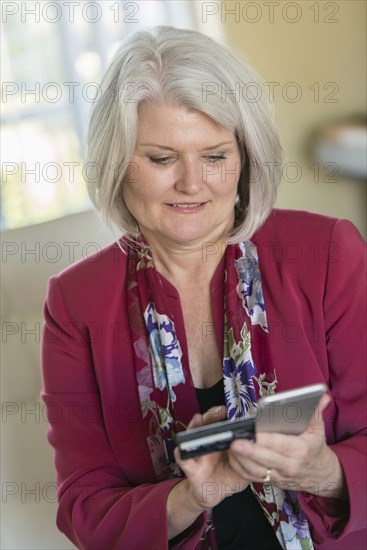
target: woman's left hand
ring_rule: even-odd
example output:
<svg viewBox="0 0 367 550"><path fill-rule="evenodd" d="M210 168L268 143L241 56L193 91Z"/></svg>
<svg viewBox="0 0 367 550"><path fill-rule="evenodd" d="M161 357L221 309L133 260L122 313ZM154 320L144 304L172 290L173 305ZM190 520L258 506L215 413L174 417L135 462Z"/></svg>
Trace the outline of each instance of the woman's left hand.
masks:
<svg viewBox="0 0 367 550"><path fill-rule="evenodd" d="M337 455L327 446L325 435L325 428L322 416L322 411L331 399L325 394L319 404L306 430L300 435L296 436L277 433L258 433L256 437L256 443L239 439L232 442L228 456L232 468L249 481L262 483L267 482L285 489L301 491L316 495L337 498L347 498L347 493L343 471Z"/></svg>

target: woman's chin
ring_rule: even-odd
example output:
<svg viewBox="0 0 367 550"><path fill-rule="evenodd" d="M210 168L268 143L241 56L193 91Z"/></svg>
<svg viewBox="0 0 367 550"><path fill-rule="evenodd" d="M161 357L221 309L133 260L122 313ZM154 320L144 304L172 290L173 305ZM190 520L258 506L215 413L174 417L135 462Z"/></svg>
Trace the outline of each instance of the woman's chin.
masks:
<svg viewBox="0 0 367 550"><path fill-rule="evenodd" d="M171 231L166 234L166 239L177 243L186 245L187 244L201 242L208 240L206 232L202 231L190 231L185 230L181 231Z"/></svg>
<svg viewBox="0 0 367 550"><path fill-rule="evenodd" d="M193 244L216 241L223 237L222 233L215 227L210 228L201 226L195 226L193 225L189 226L185 225L180 227L172 227L164 233L162 231L160 238L164 237L167 240L183 245Z"/></svg>
<svg viewBox="0 0 367 550"><path fill-rule="evenodd" d="M227 233L231 225L223 222L223 220L218 220L214 224L212 220L208 220L206 215L199 220L185 220L185 223L174 221L168 218L162 223L158 225L149 227L140 225L141 232L150 243L160 243L170 247L196 245L203 243L216 242L226 239ZM212 223L207 223L209 221Z"/></svg>

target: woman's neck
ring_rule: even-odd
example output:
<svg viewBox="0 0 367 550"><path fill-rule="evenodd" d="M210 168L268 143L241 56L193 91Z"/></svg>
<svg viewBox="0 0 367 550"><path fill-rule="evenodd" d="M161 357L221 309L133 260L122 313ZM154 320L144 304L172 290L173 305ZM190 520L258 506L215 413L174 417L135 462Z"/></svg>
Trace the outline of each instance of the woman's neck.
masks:
<svg viewBox="0 0 367 550"><path fill-rule="evenodd" d="M227 245L227 243L224 239L214 242L200 242L182 245L173 243L162 242L150 237L145 237L151 249L156 269L173 284L178 288L183 288L195 282L195 285L209 285L214 273L225 253Z"/></svg>

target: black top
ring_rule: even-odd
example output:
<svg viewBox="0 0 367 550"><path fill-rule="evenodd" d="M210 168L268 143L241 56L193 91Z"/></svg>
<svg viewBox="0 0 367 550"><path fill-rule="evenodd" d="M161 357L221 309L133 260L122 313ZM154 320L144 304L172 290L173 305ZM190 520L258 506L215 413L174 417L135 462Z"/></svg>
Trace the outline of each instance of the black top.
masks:
<svg viewBox="0 0 367 550"><path fill-rule="evenodd" d="M250 487L243 491L227 497L219 504L213 508L213 514L218 545L219 549L232 550L272 550L282 550L274 532L264 514ZM203 414L211 407L224 404L224 391L223 380L221 380L210 388L196 389L197 396L201 414Z"/></svg>

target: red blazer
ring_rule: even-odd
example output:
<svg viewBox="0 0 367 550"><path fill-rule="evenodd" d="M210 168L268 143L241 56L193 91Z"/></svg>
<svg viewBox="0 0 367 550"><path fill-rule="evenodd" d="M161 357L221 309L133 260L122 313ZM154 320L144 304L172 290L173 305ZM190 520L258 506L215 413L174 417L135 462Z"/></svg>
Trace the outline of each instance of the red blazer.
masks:
<svg viewBox="0 0 367 550"><path fill-rule="evenodd" d="M59 504L57 526L80 548L142 550L168 548L166 502L167 495L178 479L156 483L146 440L132 361L133 350L128 334L126 303L126 258L115 243L93 256L77 263L50 279L45 308L45 325L43 333L43 398L47 406L50 424L48 438L55 451ZM309 521L316 549L365 549L366 533L366 414L365 281L364 244L357 230L350 222L300 211L274 210L264 225L251 239L258 248L264 298L270 330L267 336L258 326L252 327L252 353L259 372L276 370L278 381L277 391L323 381L330 389L332 400L324 414L328 442L337 454L343 467L350 495L349 506L334 498L323 498L303 493L298 495ZM219 266L211 283L213 314L219 349L223 352L223 268ZM189 550L196 548L205 525L204 514L181 537L174 547ZM170 297L176 322L182 324L179 295L168 281L165 290ZM188 419L199 409L193 386L187 404ZM177 326L178 334L185 328Z"/></svg>

